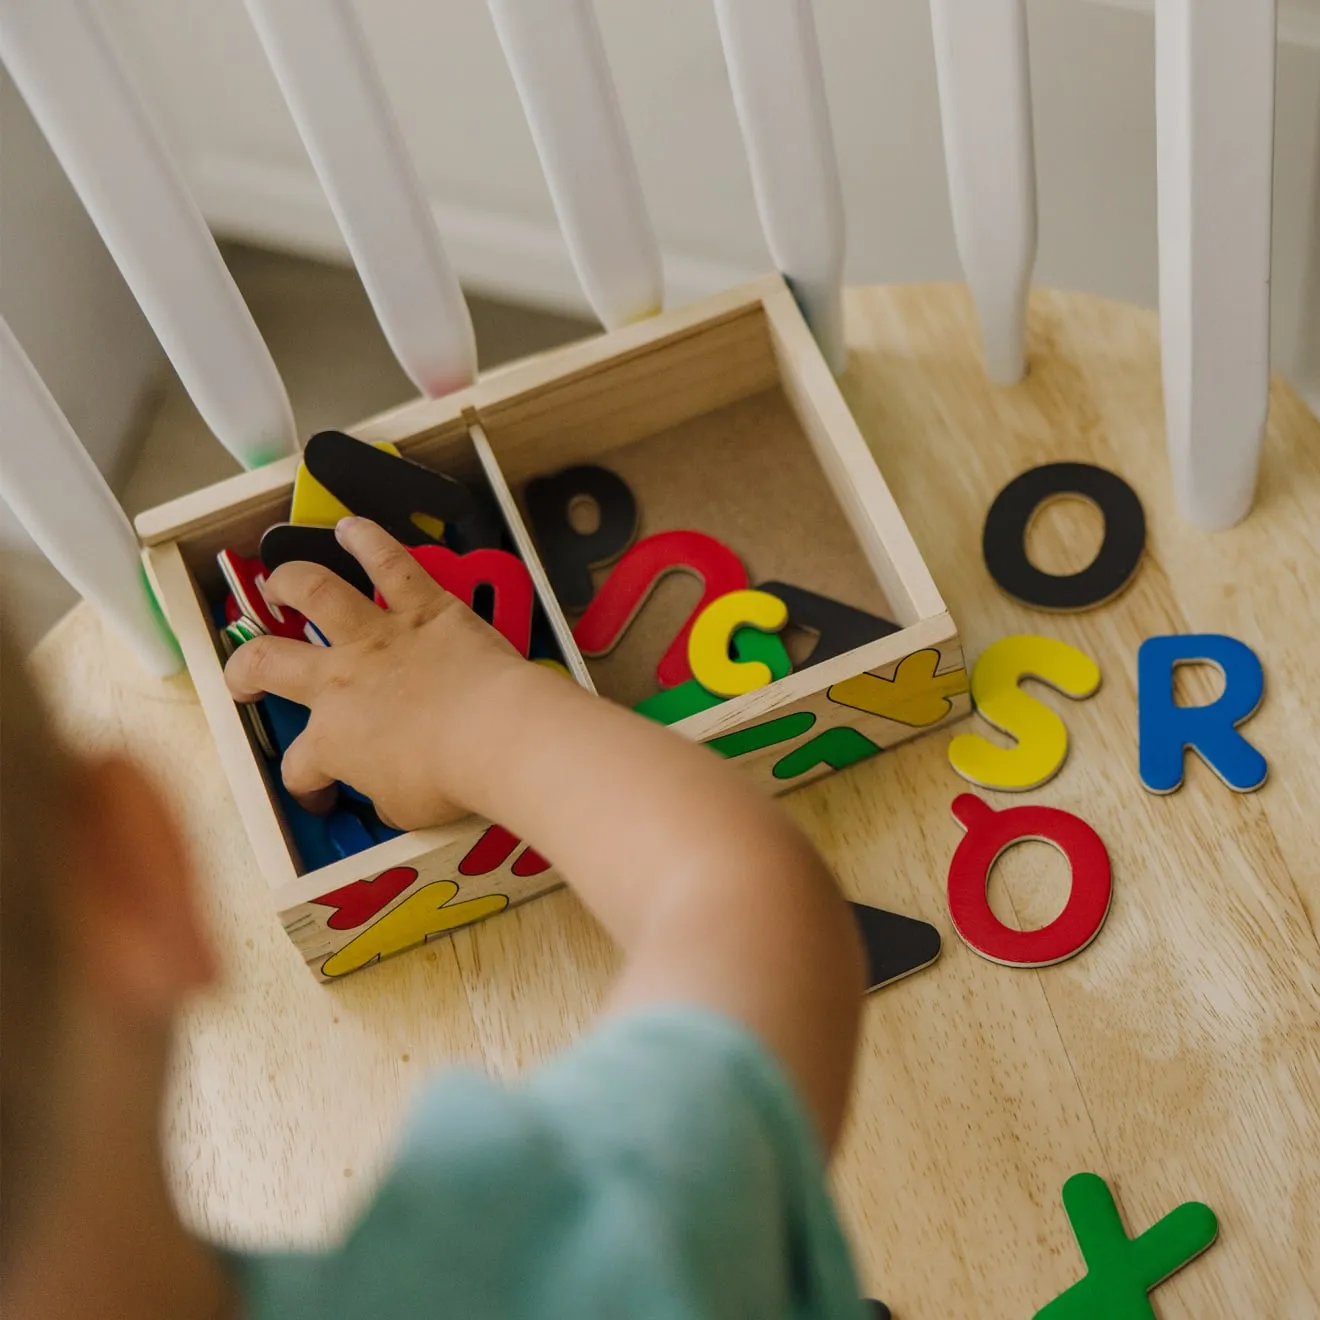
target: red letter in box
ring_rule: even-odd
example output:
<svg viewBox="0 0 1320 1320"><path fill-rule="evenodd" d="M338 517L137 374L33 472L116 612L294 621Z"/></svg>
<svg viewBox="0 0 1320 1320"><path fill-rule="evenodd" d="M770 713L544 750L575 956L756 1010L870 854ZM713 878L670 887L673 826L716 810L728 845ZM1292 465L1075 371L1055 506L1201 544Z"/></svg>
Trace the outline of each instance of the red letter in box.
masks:
<svg viewBox="0 0 1320 1320"><path fill-rule="evenodd" d="M498 549L479 549L460 555L442 545L408 547L410 554L437 583L472 608L477 588L488 585L494 593L492 624L525 658L529 653L535 589L526 567L516 555ZM378 589L374 601L383 608L388 606Z"/></svg>
<svg viewBox="0 0 1320 1320"><path fill-rule="evenodd" d="M694 622L707 605L725 594L748 587L747 571L734 553L715 538L696 531L674 530L648 536L628 550L608 576L574 628L574 637L585 656L603 656L615 647L662 577L673 571L685 571L698 577L704 585L702 597L660 660L656 671L659 685L667 690L693 678L688 658L688 641Z"/></svg>
<svg viewBox="0 0 1320 1320"><path fill-rule="evenodd" d="M304 640L306 621L300 613L285 605L274 605L265 595L266 567L260 559L241 556L227 548L217 554L217 563L240 611L268 634L299 640ZM226 620L231 622L228 607L226 603Z"/></svg>

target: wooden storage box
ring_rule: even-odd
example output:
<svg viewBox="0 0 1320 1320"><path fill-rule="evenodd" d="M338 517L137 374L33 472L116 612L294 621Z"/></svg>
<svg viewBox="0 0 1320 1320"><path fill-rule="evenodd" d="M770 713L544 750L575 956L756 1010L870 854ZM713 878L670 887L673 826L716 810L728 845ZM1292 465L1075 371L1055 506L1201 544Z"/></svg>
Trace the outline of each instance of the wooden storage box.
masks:
<svg viewBox="0 0 1320 1320"><path fill-rule="evenodd" d="M535 552L515 504L526 481L576 463L597 462L624 477L638 499L641 538L671 528L702 530L727 544L746 564L749 584L784 581L892 620L899 630L818 663L807 662L787 677L672 726L734 758L769 792L783 792L968 713L967 681L957 631L853 419L783 281L771 277L491 375L461 393L407 405L353 428L358 439L394 442L403 455L466 480L491 483L536 578ZM271 772L226 691L213 609L224 590L214 557L224 547L253 556L264 528L287 517L297 459L289 458L145 513L137 521L145 559L182 648L245 825L287 933L316 973L329 979L551 889L560 881L535 855L481 818L407 834L320 869L305 872L273 796ZM538 587L574 674L604 695L631 705L656 691L655 662L699 598L700 582L678 572L661 581L614 652L584 661L542 576ZM810 637L789 632L789 650L799 662Z"/></svg>

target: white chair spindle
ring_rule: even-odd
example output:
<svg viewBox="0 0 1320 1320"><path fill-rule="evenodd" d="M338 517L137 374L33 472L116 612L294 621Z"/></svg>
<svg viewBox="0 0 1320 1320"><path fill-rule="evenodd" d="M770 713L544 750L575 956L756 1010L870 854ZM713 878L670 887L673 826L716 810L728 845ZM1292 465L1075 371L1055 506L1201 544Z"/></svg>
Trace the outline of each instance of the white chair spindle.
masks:
<svg viewBox="0 0 1320 1320"><path fill-rule="evenodd" d="M1167 441L1176 495L1183 514L1193 523L1210 530L1226 528L1243 518L1251 507L1268 407L1271 231L1276 30L1276 0L1156 0L1156 45L1160 306Z"/></svg>
<svg viewBox="0 0 1320 1320"><path fill-rule="evenodd" d="M477 370L475 339L466 303L446 256L433 217L349 0L322 0L310 6L301 0L246 0L249 11L387 339L403 369L426 395L436 397L472 382Z"/></svg>
<svg viewBox="0 0 1320 1320"><path fill-rule="evenodd" d="M134 533L124 512L8 326L0 318L0 492L38 546L75 589L98 606L133 647L149 671L163 678L182 668L181 656L148 584Z"/></svg>
<svg viewBox="0 0 1320 1320"><path fill-rule="evenodd" d="M964 273L978 309L988 374L999 383L1013 383L1023 375L1027 303L1036 254L1037 211L1032 109L1025 0L930 0L934 47L953 226Z"/></svg>
<svg viewBox="0 0 1320 1320"><path fill-rule="evenodd" d="M810 0L715 0L715 9L761 222L772 258L790 284L832 370L841 373L847 362L842 306L845 230L842 196L816 32Z"/></svg>
<svg viewBox="0 0 1320 1320"><path fill-rule="evenodd" d="M1 0L0 5L0 55L206 423L226 447L248 468L298 449L292 414L279 374L191 196L123 68L93 7L84 0Z"/></svg>
<svg viewBox="0 0 1320 1320"><path fill-rule="evenodd" d="M591 0L488 0L490 11L522 103L572 261L589 303L607 329L612 329L655 313L663 304L664 287L661 260L607 62Z"/></svg>

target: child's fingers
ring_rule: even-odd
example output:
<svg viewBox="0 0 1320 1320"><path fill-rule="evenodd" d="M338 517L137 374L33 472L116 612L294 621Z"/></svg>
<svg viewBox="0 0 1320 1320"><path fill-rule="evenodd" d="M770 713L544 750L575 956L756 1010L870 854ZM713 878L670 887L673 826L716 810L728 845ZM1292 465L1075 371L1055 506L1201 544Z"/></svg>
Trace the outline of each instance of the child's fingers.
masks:
<svg viewBox="0 0 1320 1320"><path fill-rule="evenodd" d="M290 606L312 621L331 643L344 642L362 634L380 620L380 612L371 600L324 566L306 561L290 561L277 568L267 579L267 594L275 603Z"/></svg>
<svg viewBox="0 0 1320 1320"><path fill-rule="evenodd" d="M311 742L305 730L286 749L281 762L281 773L286 789L303 808L318 814L327 814L333 807L337 797L336 781L319 767Z"/></svg>
<svg viewBox="0 0 1320 1320"><path fill-rule="evenodd" d="M391 609L401 610L417 609L434 602L442 590L409 553L407 548L372 521L361 517L351 517L340 520L336 527L336 534L339 541L363 566Z"/></svg>
<svg viewBox="0 0 1320 1320"><path fill-rule="evenodd" d="M243 644L229 659L224 670L225 679L232 697L239 702L255 701L268 692L308 706L320 686L318 671L326 655L325 650L297 640L270 636L261 636Z"/></svg>

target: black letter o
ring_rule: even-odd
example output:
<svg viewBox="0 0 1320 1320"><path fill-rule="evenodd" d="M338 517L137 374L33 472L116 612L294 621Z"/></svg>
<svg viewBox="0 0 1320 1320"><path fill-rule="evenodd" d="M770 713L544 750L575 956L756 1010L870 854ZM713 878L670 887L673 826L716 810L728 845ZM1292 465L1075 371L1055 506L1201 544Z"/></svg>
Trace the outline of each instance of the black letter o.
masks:
<svg viewBox="0 0 1320 1320"><path fill-rule="evenodd" d="M1145 516L1140 500L1132 488L1118 475L1089 463L1063 462L1038 466L1017 476L998 494L987 515L983 536L983 556L991 577L1006 594L1030 606L1053 611L1081 611L1111 599L1125 587L1139 565L1145 546ZM1027 557L1025 539L1031 519L1043 503L1061 495L1079 495L1098 507L1104 519L1104 540L1092 563L1075 574L1061 575L1047 573L1034 566Z"/></svg>

